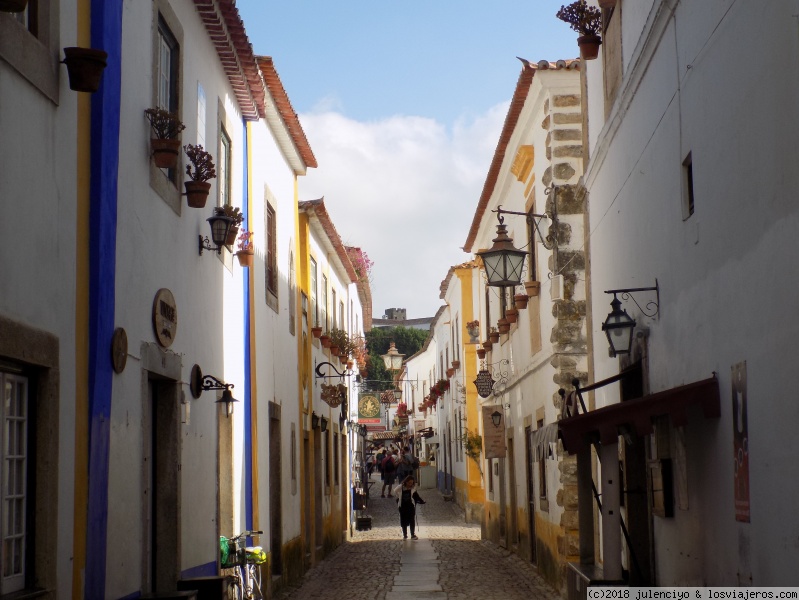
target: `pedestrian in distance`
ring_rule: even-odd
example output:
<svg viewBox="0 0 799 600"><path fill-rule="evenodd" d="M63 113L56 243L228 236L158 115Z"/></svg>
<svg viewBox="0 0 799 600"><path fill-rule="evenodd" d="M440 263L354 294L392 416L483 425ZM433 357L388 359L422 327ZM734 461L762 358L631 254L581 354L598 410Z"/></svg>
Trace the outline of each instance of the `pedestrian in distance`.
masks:
<svg viewBox="0 0 799 600"><path fill-rule="evenodd" d="M387 488L390 495L392 488L395 481L395 474L396 464L393 456L388 454L382 463L382 472L383 486L381 490L381 497L386 498L386 490Z"/></svg>
<svg viewBox="0 0 799 600"><path fill-rule="evenodd" d="M377 469L380 474L382 480L382 462L385 457L386 453L385 454L385 449L381 447L378 452L375 458L375 464Z"/></svg>
<svg viewBox="0 0 799 600"><path fill-rule="evenodd" d="M415 468L414 464L419 463L415 459L411 451L411 447L407 445L404 449L403 454L400 456L399 463L397 467L397 477L398 481L402 481L407 477L413 474Z"/></svg>
<svg viewBox="0 0 799 600"><path fill-rule="evenodd" d="M415 533L415 528L416 504L425 504L425 501L419 496L415 480L413 476L409 475L398 485L394 488L393 493L397 501L400 517L400 523L403 534L403 539L407 539L408 529L409 527L412 541L418 539Z"/></svg>

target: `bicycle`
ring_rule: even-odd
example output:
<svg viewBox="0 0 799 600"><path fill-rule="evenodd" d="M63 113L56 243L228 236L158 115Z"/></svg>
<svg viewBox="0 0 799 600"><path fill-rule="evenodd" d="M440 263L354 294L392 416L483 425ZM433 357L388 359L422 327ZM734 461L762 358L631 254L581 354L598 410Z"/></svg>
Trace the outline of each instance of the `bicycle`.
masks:
<svg viewBox="0 0 799 600"><path fill-rule="evenodd" d="M260 565L267 563L267 555L261 546L245 546L247 536L263 535L263 531L248 531L243 532L232 538L220 537L221 567L227 569L232 569L232 582L228 589L228 597L232 600L263 600L264 596L261 587L261 578Z"/></svg>

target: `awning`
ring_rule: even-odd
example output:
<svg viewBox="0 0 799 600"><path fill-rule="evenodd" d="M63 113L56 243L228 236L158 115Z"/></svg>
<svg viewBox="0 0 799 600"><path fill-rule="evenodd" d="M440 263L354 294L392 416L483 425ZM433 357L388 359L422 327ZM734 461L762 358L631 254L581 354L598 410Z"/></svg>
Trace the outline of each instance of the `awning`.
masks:
<svg viewBox="0 0 799 600"><path fill-rule="evenodd" d="M550 452L554 452L552 445L557 443L559 428L558 423L556 422L544 426L536 430L531 432L531 441L530 445L533 455L533 460L537 461L550 456Z"/></svg>
<svg viewBox="0 0 799 600"><path fill-rule="evenodd" d="M695 405L701 406L705 418L719 418L721 413L718 380L713 377L708 379L674 388L639 398L607 406L569 418L562 419L558 422L563 446L569 454L575 454L594 441L604 444L617 443L620 429L629 429L641 436L653 433L652 417L669 416L673 425L678 427L686 424L688 420L688 407Z"/></svg>
<svg viewBox="0 0 799 600"><path fill-rule="evenodd" d="M376 432L370 435L373 441L388 440L392 440L398 435L392 431L382 431L380 432Z"/></svg>

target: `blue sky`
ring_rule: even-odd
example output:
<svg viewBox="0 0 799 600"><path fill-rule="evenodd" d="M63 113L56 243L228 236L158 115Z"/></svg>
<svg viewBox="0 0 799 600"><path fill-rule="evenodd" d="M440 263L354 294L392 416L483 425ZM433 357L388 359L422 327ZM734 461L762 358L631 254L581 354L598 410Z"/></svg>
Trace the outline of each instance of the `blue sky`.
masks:
<svg viewBox="0 0 799 600"><path fill-rule="evenodd" d="M388 0L236 0L255 52L272 58L320 165L300 181L301 200L323 196L345 244L362 247L375 262L373 277L374 315L379 318L387 307L407 308L410 319L433 315L440 305L439 286L450 266L470 259L462 250L521 66L516 56L535 61L577 57L576 35L554 16L562 2L546 0L460 0L394 1Z"/></svg>

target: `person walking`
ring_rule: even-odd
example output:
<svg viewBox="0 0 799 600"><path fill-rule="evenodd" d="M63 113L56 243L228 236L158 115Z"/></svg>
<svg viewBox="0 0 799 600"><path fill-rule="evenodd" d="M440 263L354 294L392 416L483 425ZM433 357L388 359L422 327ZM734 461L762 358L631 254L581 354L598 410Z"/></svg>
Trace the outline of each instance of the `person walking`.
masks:
<svg viewBox="0 0 799 600"><path fill-rule="evenodd" d="M395 479L395 474L396 464L393 455L387 455L382 462L382 470L383 486L381 490L381 497L386 498L386 490L387 488L390 495Z"/></svg>
<svg viewBox="0 0 799 600"><path fill-rule="evenodd" d="M419 496L414 477L410 474L398 485L394 488L393 494L397 500L400 517L400 523L403 534L403 539L407 539L408 529L409 527L412 541L419 539L415 534L415 523L416 509L415 504L425 504L425 501Z"/></svg>
<svg viewBox="0 0 799 600"><path fill-rule="evenodd" d="M397 478L400 482L410 475L414 475L414 457L411 451L411 447L407 445L404 449L399 461L397 468Z"/></svg>

